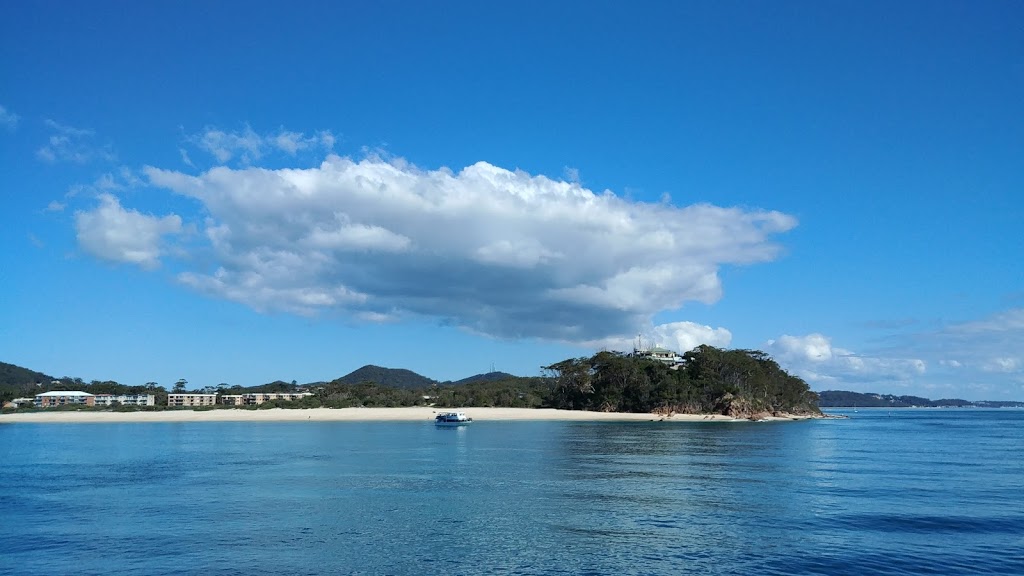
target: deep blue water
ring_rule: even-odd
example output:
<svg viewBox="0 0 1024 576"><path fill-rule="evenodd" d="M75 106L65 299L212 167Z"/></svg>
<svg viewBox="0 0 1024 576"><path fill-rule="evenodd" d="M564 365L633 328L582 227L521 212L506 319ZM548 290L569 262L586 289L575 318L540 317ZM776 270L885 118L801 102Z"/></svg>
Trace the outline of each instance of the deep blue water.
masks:
<svg viewBox="0 0 1024 576"><path fill-rule="evenodd" d="M0 572L14 574L689 574L1024 574L1024 410L862 410L846 420L775 423L646 423L478 422L465 429L436 429L428 423L233 423L0 425Z"/></svg>

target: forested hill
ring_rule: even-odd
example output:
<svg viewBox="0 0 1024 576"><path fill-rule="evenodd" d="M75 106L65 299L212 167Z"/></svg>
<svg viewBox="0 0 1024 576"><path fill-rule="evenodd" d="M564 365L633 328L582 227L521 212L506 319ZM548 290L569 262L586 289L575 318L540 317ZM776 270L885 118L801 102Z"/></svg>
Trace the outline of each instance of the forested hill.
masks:
<svg viewBox="0 0 1024 576"><path fill-rule="evenodd" d="M764 415L783 413L800 414L819 414L816 395L803 380L786 372L764 352L749 350L725 350L703 345L684 354L685 363L675 370L656 360L633 357L619 352L601 352L589 358L571 359L546 367L555 379L548 402L554 407L566 409L629 412L646 412L715 413L741 418L757 418Z"/></svg>
<svg viewBox="0 0 1024 576"><path fill-rule="evenodd" d="M53 379L51 376L12 364L0 362L0 401L6 401L20 396L33 395L50 384Z"/></svg>
<svg viewBox="0 0 1024 576"><path fill-rule="evenodd" d="M370 382L380 385L401 389L424 388L437 384L439 382L405 369L394 369L381 367L373 365L366 365L334 381L336 383L352 385Z"/></svg>
<svg viewBox="0 0 1024 576"><path fill-rule="evenodd" d="M516 376L503 372L492 371L487 373L479 374L456 381L452 382L448 382L445 384L458 385L462 385L480 382L492 382L512 379L517 378Z"/></svg>
<svg viewBox="0 0 1024 576"><path fill-rule="evenodd" d="M908 407L1024 407L1024 402L1008 401L970 401L959 399L945 399L933 400L921 397L905 395L899 396L888 394L862 393L847 391L824 391L819 393L819 407L887 407L891 408Z"/></svg>
<svg viewBox="0 0 1024 576"><path fill-rule="evenodd" d="M34 385L38 383L48 383L54 379L51 376L12 364L0 362L0 386L15 387L22 387L28 385Z"/></svg>

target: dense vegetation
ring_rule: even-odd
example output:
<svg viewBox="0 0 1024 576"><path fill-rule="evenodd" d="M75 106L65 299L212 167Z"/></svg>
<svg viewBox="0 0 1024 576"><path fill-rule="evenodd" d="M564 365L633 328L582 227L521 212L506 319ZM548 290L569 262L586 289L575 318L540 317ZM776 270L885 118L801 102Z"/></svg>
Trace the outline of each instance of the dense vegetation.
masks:
<svg viewBox="0 0 1024 576"><path fill-rule="evenodd" d="M721 413L739 417L750 417L765 413L818 413L817 397L803 380L787 373L763 352L744 350L724 350L704 345L684 354L685 364L675 370L656 360L634 357L615 352L601 352L589 358L571 359L546 367L554 379L549 403L555 408L629 412Z"/></svg>

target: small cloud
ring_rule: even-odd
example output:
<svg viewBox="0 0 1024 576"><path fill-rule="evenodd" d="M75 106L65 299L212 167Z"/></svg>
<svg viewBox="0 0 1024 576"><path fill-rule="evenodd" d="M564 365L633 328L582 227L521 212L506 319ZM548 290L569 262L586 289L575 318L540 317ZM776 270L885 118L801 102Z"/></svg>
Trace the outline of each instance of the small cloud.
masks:
<svg viewBox="0 0 1024 576"><path fill-rule="evenodd" d="M195 167L189 156L188 152L183 148L179 148L179 152L181 156L182 162L186 165L190 167Z"/></svg>
<svg viewBox="0 0 1024 576"><path fill-rule="evenodd" d="M31 243L37 248L44 248L45 245L38 237L29 232L28 237Z"/></svg>
<svg viewBox="0 0 1024 576"><path fill-rule="evenodd" d="M998 357L987 360L981 367L984 372L1006 373L1012 373L1020 371L1024 365L1018 358L1012 357Z"/></svg>
<svg viewBox="0 0 1024 576"><path fill-rule="evenodd" d="M62 212L67 205L58 201L54 200L49 203L45 209L46 212Z"/></svg>
<svg viewBox="0 0 1024 576"><path fill-rule="evenodd" d="M7 110L4 106L0 105L0 126L5 127L8 131L13 131L17 128L20 118L17 114Z"/></svg>
<svg viewBox="0 0 1024 576"><path fill-rule="evenodd" d="M182 226L181 218L173 214L162 217L151 216L123 208L115 196L108 194L100 194L100 204L95 210L75 212L75 221L78 243L86 252L105 260L135 264L145 268L158 268L163 235L180 233Z"/></svg>

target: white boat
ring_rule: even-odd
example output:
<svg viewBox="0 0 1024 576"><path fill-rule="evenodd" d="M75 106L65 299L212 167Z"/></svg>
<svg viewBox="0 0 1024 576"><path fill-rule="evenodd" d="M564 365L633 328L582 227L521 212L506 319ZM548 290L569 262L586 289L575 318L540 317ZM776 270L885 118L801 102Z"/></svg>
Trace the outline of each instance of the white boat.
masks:
<svg viewBox="0 0 1024 576"><path fill-rule="evenodd" d="M469 425L472 421L472 418L468 417L465 413L459 412L443 412L437 414L435 418L435 424L438 426L448 427Z"/></svg>

